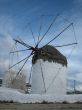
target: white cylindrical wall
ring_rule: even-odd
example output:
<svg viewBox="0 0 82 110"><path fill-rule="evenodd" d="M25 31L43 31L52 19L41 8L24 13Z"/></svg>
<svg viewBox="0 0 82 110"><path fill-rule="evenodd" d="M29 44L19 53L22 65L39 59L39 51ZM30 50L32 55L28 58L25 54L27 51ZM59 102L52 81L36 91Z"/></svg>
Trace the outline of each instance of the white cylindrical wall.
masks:
<svg viewBox="0 0 82 110"><path fill-rule="evenodd" d="M40 59L33 65L32 80L32 89L31 93L35 94L39 93L37 94L43 94L45 93L45 89L46 87L46 94L58 94L62 95L66 94L66 81L67 67L62 65L63 64L61 64L54 62L44 61L41 59ZM45 84L45 88L44 87L43 78L42 78L41 65L43 71L44 80ZM41 64L40 66L40 62Z"/></svg>

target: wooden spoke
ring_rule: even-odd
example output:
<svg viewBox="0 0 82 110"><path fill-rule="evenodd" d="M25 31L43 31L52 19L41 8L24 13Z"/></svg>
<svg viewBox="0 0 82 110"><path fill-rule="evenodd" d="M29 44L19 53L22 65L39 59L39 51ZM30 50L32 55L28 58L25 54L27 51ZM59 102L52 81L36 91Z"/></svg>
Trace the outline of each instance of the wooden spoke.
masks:
<svg viewBox="0 0 82 110"><path fill-rule="evenodd" d="M17 73L16 78L20 72L23 68L27 62L29 58L32 54L30 54L27 58L24 63L20 69Z"/></svg>
<svg viewBox="0 0 82 110"><path fill-rule="evenodd" d="M56 46L54 47L60 47L69 46L79 44L77 43L69 43L71 44L67 44Z"/></svg>
<svg viewBox="0 0 82 110"><path fill-rule="evenodd" d="M15 64L10 67L9 67L10 70L12 68L18 64L27 59L29 56L24 58L25 58L21 60ZM30 55L31 56L31 55Z"/></svg>
<svg viewBox="0 0 82 110"><path fill-rule="evenodd" d="M21 50L16 51L12 51L9 53L13 53L20 52L30 50L30 47L29 49Z"/></svg>
<svg viewBox="0 0 82 110"><path fill-rule="evenodd" d="M23 45L24 46L28 48L29 48L33 47L27 44L22 41L16 40L18 39L13 39L14 41L18 43Z"/></svg>

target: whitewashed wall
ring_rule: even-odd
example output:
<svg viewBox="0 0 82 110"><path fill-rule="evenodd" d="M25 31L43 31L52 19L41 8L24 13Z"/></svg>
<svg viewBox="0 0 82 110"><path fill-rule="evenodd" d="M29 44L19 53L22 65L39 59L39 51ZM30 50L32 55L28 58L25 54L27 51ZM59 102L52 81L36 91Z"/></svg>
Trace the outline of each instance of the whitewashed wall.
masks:
<svg viewBox="0 0 82 110"><path fill-rule="evenodd" d="M67 67L62 65L58 63L45 61L45 63L41 58L40 60L36 60L38 61L33 65L32 84L32 89L31 93L35 94L39 93L37 94L45 94L45 91L43 82L41 69L40 62L41 62L43 72L44 76L45 85L47 92L46 90L46 94L58 94L62 95L66 94L66 81Z"/></svg>

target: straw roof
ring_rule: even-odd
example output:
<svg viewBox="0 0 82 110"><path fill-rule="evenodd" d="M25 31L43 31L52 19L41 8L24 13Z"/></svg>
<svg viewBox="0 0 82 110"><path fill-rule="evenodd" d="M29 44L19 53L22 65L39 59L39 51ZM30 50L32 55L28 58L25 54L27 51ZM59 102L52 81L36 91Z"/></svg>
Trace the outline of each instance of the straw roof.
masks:
<svg viewBox="0 0 82 110"><path fill-rule="evenodd" d="M45 45L47 46L43 46L42 49L41 47L39 52L35 52L35 53L32 59L32 63L35 64L38 59L43 59L43 61L46 61L59 63L63 65L63 66L67 66L67 61L66 57L62 54L54 47L50 45Z"/></svg>

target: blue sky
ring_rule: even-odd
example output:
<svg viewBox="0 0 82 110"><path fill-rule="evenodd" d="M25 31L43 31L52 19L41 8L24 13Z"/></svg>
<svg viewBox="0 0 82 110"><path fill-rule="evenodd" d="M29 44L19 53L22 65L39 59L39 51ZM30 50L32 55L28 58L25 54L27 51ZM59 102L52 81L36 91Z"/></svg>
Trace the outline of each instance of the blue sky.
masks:
<svg viewBox="0 0 82 110"><path fill-rule="evenodd" d="M81 81L80 77L82 77L82 71L81 67L82 63L82 54L81 50L82 46L82 14L81 16L82 8L82 1L80 0L0 0L0 76L4 76L3 75L8 68L9 58L9 52L13 44L14 43L12 39L15 38L20 35L21 38L28 43L32 45L33 43L32 37L30 34L29 30L27 28L21 35L21 33L29 21L33 21L31 22L31 26L33 29L33 33L34 31L35 36L37 36L37 30L39 27L40 22L37 18L44 14L45 15L55 15L58 13L60 13L60 17L57 22L58 24L58 25L56 24L49 33L48 36L46 36L41 45L44 44L52 38L54 36L50 37L49 34L53 33L52 30L56 29L55 35L62 30L64 26L67 26L67 23L63 21L62 17L67 19L71 22L74 22L74 25L78 43L79 43L77 47L75 47L75 49L71 56L68 60L68 75L70 80L73 79L77 79L75 80ZM54 42L52 44L54 45L55 43L59 45L59 44L66 43L64 44L74 42L74 37L72 28L69 29L69 30L64 33L66 34L64 34ZM50 16L52 17L45 17L44 20L44 24L42 33L44 33L48 26L53 18L55 16ZM71 51L73 47L72 45L72 47L64 48L59 49L63 54L68 56ZM59 26L60 24L61 21L61 26ZM20 56L24 57L23 55ZM30 67L29 65L28 69ZM37 41L37 38L36 39ZM81 86L80 87L81 89Z"/></svg>

